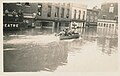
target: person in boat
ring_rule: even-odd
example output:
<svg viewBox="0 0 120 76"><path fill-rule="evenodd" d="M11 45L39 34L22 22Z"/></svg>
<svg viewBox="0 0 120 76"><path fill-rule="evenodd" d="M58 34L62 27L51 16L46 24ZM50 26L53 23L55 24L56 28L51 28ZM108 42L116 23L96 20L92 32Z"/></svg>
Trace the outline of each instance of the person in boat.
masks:
<svg viewBox="0 0 120 76"><path fill-rule="evenodd" d="M57 35L60 36L65 34L65 30L64 29Z"/></svg>
<svg viewBox="0 0 120 76"><path fill-rule="evenodd" d="M68 29L64 29L57 35L60 36L68 36Z"/></svg>
<svg viewBox="0 0 120 76"><path fill-rule="evenodd" d="M68 33L69 36L75 34L75 29L71 29L73 30L69 30Z"/></svg>
<svg viewBox="0 0 120 76"><path fill-rule="evenodd" d="M68 30L69 29L65 29L64 33L65 31L65 36L68 36L69 35Z"/></svg>

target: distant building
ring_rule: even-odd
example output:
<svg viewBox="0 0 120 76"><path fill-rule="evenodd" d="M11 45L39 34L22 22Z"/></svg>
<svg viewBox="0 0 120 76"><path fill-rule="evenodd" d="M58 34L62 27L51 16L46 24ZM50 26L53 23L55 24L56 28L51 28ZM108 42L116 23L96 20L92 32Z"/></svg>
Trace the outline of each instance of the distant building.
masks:
<svg viewBox="0 0 120 76"><path fill-rule="evenodd" d="M15 9L16 14L17 13L18 13L20 9L22 11L23 15L23 21L21 21L28 24L24 26L31 26L29 27L34 26L47 27L58 28L59 30L60 26L68 27L70 24L70 5L66 3L67 4L63 3L4 3L3 6L3 14L4 18L3 22L5 22L3 23L10 22L8 21L16 18L17 20L17 15L15 16L16 17L11 19L11 18L8 19L10 20L6 20L5 13L5 9L7 13L8 11L10 15ZM13 23L17 21L11 21ZM6 24L5 26L7 27ZM12 15L10 16L12 17Z"/></svg>
<svg viewBox="0 0 120 76"><path fill-rule="evenodd" d="M36 22L37 26L48 27L57 28L58 30L64 28L65 27L69 27L70 23L70 5L68 4L62 3L64 4L60 3L38 3L38 7L36 8L38 8L38 12L36 18Z"/></svg>
<svg viewBox="0 0 120 76"><path fill-rule="evenodd" d="M102 26L107 27L105 26L109 27L113 27L112 26L114 27L118 26L118 3L103 3L101 6L101 10L99 15L98 26Z"/></svg>
<svg viewBox="0 0 120 76"><path fill-rule="evenodd" d="M98 19L98 26L101 27L106 27L115 29L118 25L118 23L116 21L112 20L108 20Z"/></svg>
<svg viewBox="0 0 120 76"><path fill-rule="evenodd" d="M103 3L101 6L101 10L99 15L99 19L112 20L117 20L118 18L118 3Z"/></svg>
<svg viewBox="0 0 120 76"><path fill-rule="evenodd" d="M87 7L86 5L78 4L72 3L70 4L71 10L71 26L74 24L78 26L76 27L85 27L86 21Z"/></svg>
<svg viewBox="0 0 120 76"><path fill-rule="evenodd" d="M17 14L18 13L20 9L21 10L23 14L23 21L21 21L28 24L23 26L26 26L31 27L35 26L37 27L52 28L52 31L55 31L55 28L57 28L57 30L61 30L67 27L68 28L72 26L74 24L75 24L79 27L84 27L85 25L87 10L87 6L85 5L70 3L4 3L3 6L3 14L5 14L5 12L6 9L9 10L7 11L6 12L10 11L9 12L11 13L12 12L15 10ZM4 22L7 20L3 20ZM18 15L14 16L17 17L17 16ZM8 19L7 21L9 22ZM12 21L15 22L17 21ZM4 19L6 19L5 17Z"/></svg>
<svg viewBox="0 0 120 76"><path fill-rule="evenodd" d="M87 27L92 26L97 26L98 17L99 11L96 9L97 10L93 9L87 9L87 13L86 26L89 26Z"/></svg>

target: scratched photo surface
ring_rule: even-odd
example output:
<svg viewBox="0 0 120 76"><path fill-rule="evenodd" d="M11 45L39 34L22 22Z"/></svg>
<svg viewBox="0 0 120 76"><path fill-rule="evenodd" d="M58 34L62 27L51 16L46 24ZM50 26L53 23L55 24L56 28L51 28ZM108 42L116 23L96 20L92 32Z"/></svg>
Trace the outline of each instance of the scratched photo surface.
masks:
<svg viewBox="0 0 120 76"><path fill-rule="evenodd" d="M63 2L54 2L56 0L53 0L53 2L5 2L3 4L3 72L46 72L44 73L50 72L54 73L59 72L114 72L118 71L118 3L113 0L97 0L96 2L93 0L92 1L88 0L84 1L84 0L74 0Z"/></svg>

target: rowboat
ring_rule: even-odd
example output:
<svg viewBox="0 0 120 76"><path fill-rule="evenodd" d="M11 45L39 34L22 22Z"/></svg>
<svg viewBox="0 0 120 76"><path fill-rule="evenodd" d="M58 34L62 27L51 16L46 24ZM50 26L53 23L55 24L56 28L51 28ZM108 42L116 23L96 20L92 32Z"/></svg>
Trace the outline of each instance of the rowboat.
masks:
<svg viewBox="0 0 120 76"><path fill-rule="evenodd" d="M60 40L73 39L79 38L80 34L78 33L77 33L70 35L66 36L62 35L60 36Z"/></svg>

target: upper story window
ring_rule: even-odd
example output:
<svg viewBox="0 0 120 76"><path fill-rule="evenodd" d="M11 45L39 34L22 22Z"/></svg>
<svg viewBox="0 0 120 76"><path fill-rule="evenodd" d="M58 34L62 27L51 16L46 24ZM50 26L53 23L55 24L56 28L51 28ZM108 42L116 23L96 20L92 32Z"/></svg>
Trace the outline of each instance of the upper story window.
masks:
<svg viewBox="0 0 120 76"><path fill-rule="evenodd" d="M67 6L70 6L70 3L68 3Z"/></svg>
<svg viewBox="0 0 120 76"><path fill-rule="evenodd" d="M94 15L97 15L96 11L95 13L94 11Z"/></svg>
<svg viewBox="0 0 120 76"><path fill-rule="evenodd" d="M85 11L83 11L83 20L85 20Z"/></svg>
<svg viewBox="0 0 120 76"><path fill-rule="evenodd" d="M61 11L61 18L64 18L64 8L62 8Z"/></svg>
<svg viewBox="0 0 120 76"><path fill-rule="evenodd" d="M40 15L41 17L42 13L42 4L38 4L38 15Z"/></svg>
<svg viewBox="0 0 120 76"><path fill-rule="evenodd" d="M55 17L59 17L59 7L55 7Z"/></svg>
<svg viewBox="0 0 120 76"><path fill-rule="evenodd" d="M114 12L114 8L112 3L109 8L109 13L113 13Z"/></svg>
<svg viewBox="0 0 120 76"><path fill-rule="evenodd" d="M67 11L66 18L69 18L69 14L70 10L68 8Z"/></svg>
<svg viewBox="0 0 120 76"><path fill-rule="evenodd" d="M51 17L51 6L48 6L48 11L47 16L50 17Z"/></svg>
<svg viewBox="0 0 120 76"><path fill-rule="evenodd" d="M95 22L97 22L98 18L96 15L94 18Z"/></svg>
<svg viewBox="0 0 120 76"><path fill-rule="evenodd" d="M80 9L79 12L78 19L80 19L81 13Z"/></svg>
<svg viewBox="0 0 120 76"><path fill-rule="evenodd" d="M103 15L103 19L106 19L107 16L105 15Z"/></svg>
<svg viewBox="0 0 120 76"><path fill-rule="evenodd" d="M77 11L75 9L74 11L74 19L76 19L76 15Z"/></svg>

